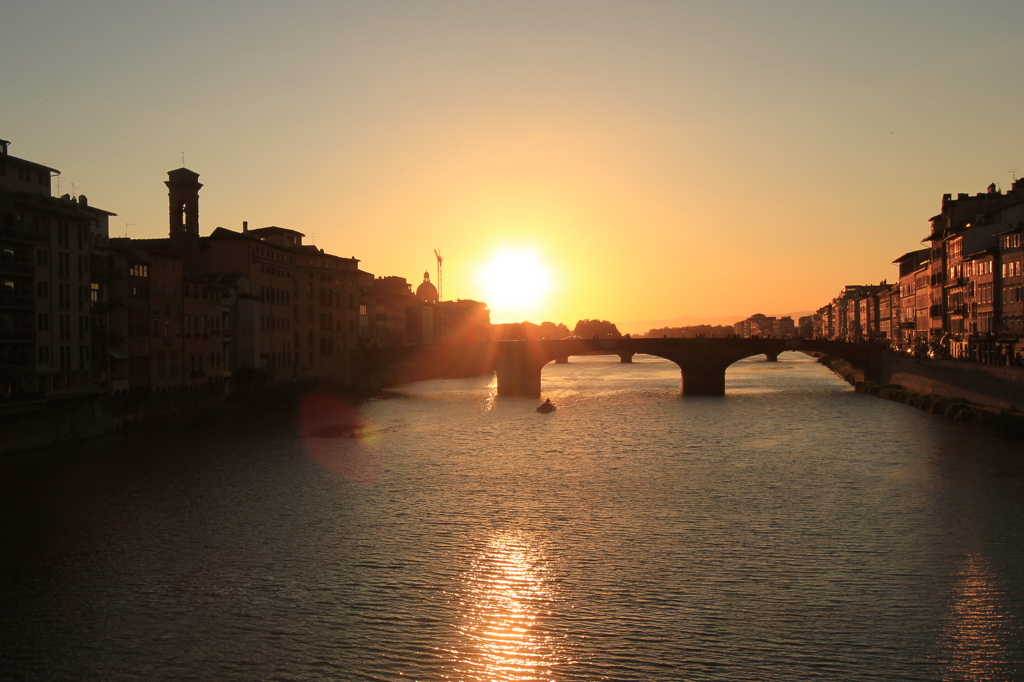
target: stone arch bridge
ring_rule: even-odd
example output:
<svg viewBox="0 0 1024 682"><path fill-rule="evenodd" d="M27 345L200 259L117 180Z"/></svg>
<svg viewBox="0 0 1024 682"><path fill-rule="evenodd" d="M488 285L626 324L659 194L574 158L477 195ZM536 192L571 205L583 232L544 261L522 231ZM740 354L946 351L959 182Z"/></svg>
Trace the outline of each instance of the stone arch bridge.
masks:
<svg viewBox="0 0 1024 682"><path fill-rule="evenodd" d="M827 354L844 359L854 367L860 380L880 381L884 351L881 346L822 340L755 338L678 338L644 339L620 338L616 339L576 339L455 344L432 347L408 346L360 351L356 361L368 375L379 376L387 373L387 367L405 366L407 378L426 378L430 376L469 376L496 371L498 395L540 397L542 368L551 361L566 362L573 355L618 355L623 363L630 363L635 354L646 354L670 360L680 366L683 396L722 396L725 391L725 372L730 365L744 358L763 354L770 362L786 351L803 351Z"/></svg>
<svg viewBox="0 0 1024 682"><path fill-rule="evenodd" d="M625 363L632 362L632 357L639 353L664 358L677 364L681 369L682 396L720 396L725 394L725 372L730 365L745 358L764 354L768 361L775 361L780 353L787 351L806 351L832 355L846 360L857 370L860 379L877 380L881 370L881 347L835 341L799 339L748 338L686 338L641 339L622 338L618 339L571 339L552 341L508 341L495 343L494 365L497 375L498 395L539 397L541 393L541 375L543 366L552 361L564 362L573 355L615 354Z"/></svg>

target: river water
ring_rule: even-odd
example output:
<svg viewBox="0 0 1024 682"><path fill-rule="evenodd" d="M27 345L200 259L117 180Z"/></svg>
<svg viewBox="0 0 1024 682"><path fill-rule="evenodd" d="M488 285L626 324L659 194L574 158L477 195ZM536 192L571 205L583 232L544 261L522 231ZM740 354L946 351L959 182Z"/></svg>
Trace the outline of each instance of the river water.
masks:
<svg viewBox="0 0 1024 682"><path fill-rule="evenodd" d="M641 355L633 366L597 356L544 368L544 391L560 408L551 415L536 414L536 400L496 398L494 382L485 378L423 382L404 387L399 396L351 408L332 398L311 396L300 410L169 434L138 433L8 458L0 463L0 680L1024 680L1024 465L1019 444L900 405L857 393L804 355L788 353L776 364L748 358L729 369L725 398L680 398L677 366Z"/></svg>

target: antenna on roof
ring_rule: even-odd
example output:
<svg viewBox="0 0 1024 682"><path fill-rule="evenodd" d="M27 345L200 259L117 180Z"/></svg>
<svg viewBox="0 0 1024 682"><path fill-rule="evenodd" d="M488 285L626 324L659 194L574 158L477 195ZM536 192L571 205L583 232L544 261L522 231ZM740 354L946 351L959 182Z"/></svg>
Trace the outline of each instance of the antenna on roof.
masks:
<svg viewBox="0 0 1024 682"><path fill-rule="evenodd" d="M182 166L184 169L185 165L185 154L182 150L181 156L182 162Z"/></svg>
<svg viewBox="0 0 1024 682"><path fill-rule="evenodd" d="M1018 168L1013 168L1008 170L1011 174L1012 180L1015 183L1018 178L1017 179L1017 174Z"/></svg>
<svg viewBox="0 0 1024 682"><path fill-rule="evenodd" d="M125 236L127 239L128 235L128 227L131 226L135 226L135 224L127 223L126 224Z"/></svg>
<svg viewBox="0 0 1024 682"><path fill-rule="evenodd" d="M443 301L442 294L442 266L443 258L439 250L435 247L434 251L437 262L437 278L438 300L439 302Z"/></svg>

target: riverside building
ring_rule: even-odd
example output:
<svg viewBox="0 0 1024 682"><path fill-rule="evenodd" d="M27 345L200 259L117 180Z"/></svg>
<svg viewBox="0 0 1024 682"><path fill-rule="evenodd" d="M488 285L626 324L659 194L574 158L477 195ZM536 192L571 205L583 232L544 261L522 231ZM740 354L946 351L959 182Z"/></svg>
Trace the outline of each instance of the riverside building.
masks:
<svg viewBox="0 0 1024 682"><path fill-rule="evenodd" d="M941 212L930 219L931 232L922 240L928 247L907 253L893 261L899 268L898 285L890 287L885 284L848 287L814 315L814 336L852 341L879 341L899 350L914 350L936 356L995 364L1024 365L1024 275L1022 271L1022 234L1024 230L1024 180L1016 180L1005 194L992 183L984 193L943 195Z"/></svg>
<svg viewBox="0 0 1024 682"><path fill-rule="evenodd" d="M108 361L103 348L94 353L93 331L105 329L104 312L93 309L92 298L95 287L91 257L92 244L106 238L109 217L116 214L90 206L85 196L52 197L51 180L60 171L8 154L9 142L0 139L0 291L0 398L7 399L29 396L64 396L87 394L108 386Z"/></svg>
<svg viewBox="0 0 1024 682"><path fill-rule="evenodd" d="M31 399L126 391L166 391L215 387L240 370L257 371L270 382L319 380L347 384L354 380L354 353L362 348L434 342L434 310L442 304L415 298L403 277L376 277L359 269L359 259L332 255L304 241L304 233L281 227L233 230L218 227L207 236L200 235L198 174L184 167L168 172L168 237L157 239L109 238L109 218L116 214L90 206L86 197L51 196L51 180L59 171L9 154L9 141L0 143L0 399Z"/></svg>

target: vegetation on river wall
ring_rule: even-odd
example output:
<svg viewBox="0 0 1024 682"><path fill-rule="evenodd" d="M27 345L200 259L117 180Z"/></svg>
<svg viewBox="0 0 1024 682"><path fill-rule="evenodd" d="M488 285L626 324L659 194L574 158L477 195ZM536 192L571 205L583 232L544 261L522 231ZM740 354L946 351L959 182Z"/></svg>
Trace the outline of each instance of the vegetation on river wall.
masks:
<svg viewBox="0 0 1024 682"><path fill-rule="evenodd" d="M995 431L1004 436L1024 439L1024 415L1015 411L994 409L965 400L932 394L924 394L911 391L902 386L857 380L855 369L843 359L828 355L822 355L817 358L819 363L827 367L854 387L857 392L869 394L881 398L898 402L938 415L962 422L974 424Z"/></svg>

